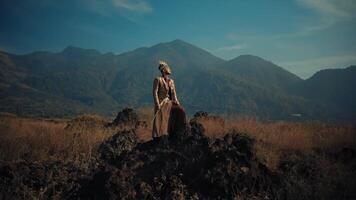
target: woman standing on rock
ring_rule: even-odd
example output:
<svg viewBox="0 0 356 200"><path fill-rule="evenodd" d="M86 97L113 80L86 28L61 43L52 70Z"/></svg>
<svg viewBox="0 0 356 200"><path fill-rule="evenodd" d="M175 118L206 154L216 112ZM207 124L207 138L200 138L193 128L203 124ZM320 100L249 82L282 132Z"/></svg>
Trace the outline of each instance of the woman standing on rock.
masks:
<svg viewBox="0 0 356 200"><path fill-rule="evenodd" d="M166 62L160 61L158 69L159 69L162 75L155 78L153 84L153 94L155 107L154 110L154 114L152 134L153 139L165 135L174 134L179 131L185 128L186 122L186 117L185 112L183 108L178 100L174 81L168 76L171 75L171 70Z"/></svg>

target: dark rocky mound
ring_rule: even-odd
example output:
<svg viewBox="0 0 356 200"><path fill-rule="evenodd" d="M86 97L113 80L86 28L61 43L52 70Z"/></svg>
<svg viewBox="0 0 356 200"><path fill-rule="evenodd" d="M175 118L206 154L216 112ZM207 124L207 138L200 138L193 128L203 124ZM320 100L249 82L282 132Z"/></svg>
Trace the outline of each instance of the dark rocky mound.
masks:
<svg viewBox="0 0 356 200"><path fill-rule="evenodd" d="M116 117L112 122L107 124L107 126L126 127L130 127L137 128L138 126L142 126L146 127L147 125L148 124L144 121L140 120L138 114L131 108L124 108L123 110L118 113Z"/></svg>
<svg viewBox="0 0 356 200"><path fill-rule="evenodd" d="M355 149L347 147L339 148L334 148L327 150L316 150L316 153L308 155L297 151L287 151L282 154L279 166L279 172L283 174L284 190L286 191L285 198L293 200L302 199L356 199L356 195L355 191L356 185L356 175L355 171L356 167Z"/></svg>
<svg viewBox="0 0 356 200"><path fill-rule="evenodd" d="M75 196L77 192L80 188L79 179L89 173L83 170L83 169L71 164L65 164L59 161L42 163L32 162L21 161L17 162L0 162L0 199L49 199L68 198L71 196Z"/></svg>
<svg viewBox="0 0 356 200"><path fill-rule="evenodd" d="M251 198L274 199L283 196L280 177L269 170L255 158L253 150L253 140L245 136L233 132L226 135L223 139L211 140L203 135L203 127L197 123L191 123L191 129L170 137L162 137L156 140L138 144L133 130L120 132L113 136L112 139L102 144L99 151L103 160L102 164L92 176L92 177L81 182L81 190L71 198L93 199L218 199Z"/></svg>
<svg viewBox="0 0 356 200"><path fill-rule="evenodd" d="M134 147L136 147L138 139L134 129L130 129L132 130L127 130L121 131L113 136L111 139L101 144L99 148L99 151L102 159L109 163L111 163L116 162L119 157L122 153L131 151Z"/></svg>
<svg viewBox="0 0 356 200"><path fill-rule="evenodd" d="M0 162L0 199L169 199L355 199L356 195L354 189L356 185L356 158L355 147L346 147L339 149L323 150L312 155L308 155L295 151L286 151L281 157L277 172L272 172L255 157L254 146L254 140L240 133L230 132L222 139L210 139L205 136L203 127L198 120L210 118L207 113L198 113L184 130L165 137L161 137L156 140L140 143L137 138L135 126L130 129L122 130L100 145L96 155L84 165L79 166L75 163L65 163L61 161L31 162L26 161L10 162ZM119 113L115 124L119 125L127 122L135 124L139 121L130 109ZM91 118L78 120L97 124L97 120Z"/></svg>
<svg viewBox="0 0 356 200"><path fill-rule="evenodd" d="M207 117L209 116L209 113L204 111L199 111L194 114L194 118Z"/></svg>
<svg viewBox="0 0 356 200"><path fill-rule="evenodd" d="M220 124L218 125L224 126L225 122L225 120L220 116L216 115L212 115L207 112L203 111L199 111L195 113L194 116L191 121L194 122L199 122L199 120L210 120L215 121L213 122Z"/></svg>

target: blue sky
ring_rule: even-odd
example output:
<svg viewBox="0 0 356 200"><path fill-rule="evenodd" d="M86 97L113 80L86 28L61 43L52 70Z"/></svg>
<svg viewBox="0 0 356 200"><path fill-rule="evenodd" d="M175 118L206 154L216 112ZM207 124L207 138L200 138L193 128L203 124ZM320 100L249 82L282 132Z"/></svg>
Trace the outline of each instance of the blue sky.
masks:
<svg viewBox="0 0 356 200"><path fill-rule="evenodd" d="M346 67L352 64L356 65L356 0L223 0L176 0L56 0L1 0L0 5L0 49L17 54L23 54L38 50L46 50L56 52L60 51L69 45L85 48L93 48L105 52L112 52L116 54L144 46L151 46L161 42L167 42L178 38L202 48L224 59L230 59L243 54L249 54L256 55L273 62L302 77L307 78L320 69Z"/></svg>

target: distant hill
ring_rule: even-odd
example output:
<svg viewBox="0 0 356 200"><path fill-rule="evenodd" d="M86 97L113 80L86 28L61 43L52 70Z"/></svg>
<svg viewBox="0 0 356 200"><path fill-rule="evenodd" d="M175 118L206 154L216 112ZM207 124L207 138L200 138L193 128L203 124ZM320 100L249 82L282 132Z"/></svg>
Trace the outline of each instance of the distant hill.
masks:
<svg viewBox="0 0 356 200"><path fill-rule="evenodd" d="M1 110L11 112L15 111L21 115L69 116L87 112L97 112L101 114L106 114L108 110L117 108L117 103L105 90L106 85L112 75L111 71L116 69L113 62L107 63L106 56L101 54L95 55L86 55L87 50L76 48L71 48L70 53L68 48L59 53L39 52L21 56L2 53L14 64L10 71L8 67L3 69L0 73L2 87L0 93Z"/></svg>
<svg viewBox="0 0 356 200"><path fill-rule="evenodd" d="M335 93L328 93L327 89L319 95L315 90L324 91L324 87L329 87L327 83L312 78L304 81L297 76L274 64L259 57L250 55L243 55L229 61L219 58L200 48L181 40L174 41L137 49L117 55L111 53L103 54L96 50L79 48L71 46L58 53L42 52L36 52L25 55L15 55L0 51L0 111L16 113L22 115L49 116L70 116L86 113L97 113L107 115L111 115L126 106L153 106L152 85L154 77L159 75L157 64L158 60L166 60L172 68L173 72L172 77L176 80L178 96L186 111L191 114L201 110L219 113L249 115L267 119L289 119L292 114L301 114L304 119L323 119L335 118L335 113L346 119L355 119L354 111L348 108L355 105L347 100L335 102L335 94L345 99L353 99L354 90L342 93L341 88L348 87L354 83L350 72L345 72L350 78L343 79L344 68L340 70L340 75L336 75L339 79L344 81L340 88L335 86Z"/></svg>
<svg viewBox="0 0 356 200"><path fill-rule="evenodd" d="M322 70L314 74L313 76L306 80L296 84L291 87L291 91L295 94L312 100L316 102L321 102L328 105L330 108L334 108L337 111L333 117L337 119L356 119L356 66L351 66L344 69L330 69Z"/></svg>
<svg viewBox="0 0 356 200"><path fill-rule="evenodd" d="M242 55L226 62L225 62L221 68L228 71L230 73L234 73L234 75L238 76L243 79L253 82L260 85L267 86L274 89L286 89L290 86L298 82L302 82L302 79L290 72L274 64L259 57L251 55Z"/></svg>

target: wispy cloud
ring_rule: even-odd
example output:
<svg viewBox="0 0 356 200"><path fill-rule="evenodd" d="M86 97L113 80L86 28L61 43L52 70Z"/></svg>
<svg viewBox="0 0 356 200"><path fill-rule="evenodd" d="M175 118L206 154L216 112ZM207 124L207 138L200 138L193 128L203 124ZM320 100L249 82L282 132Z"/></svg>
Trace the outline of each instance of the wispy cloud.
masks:
<svg viewBox="0 0 356 200"><path fill-rule="evenodd" d="M352 17L356 15L355 10L356 12L356 2L353 0L296 0L299 4L307 8L313 9L314 10L325 17L343 19Z"/></svg>
<svg viewBox="0 0 356 200"><path fill-rule="evenodd" d="M313 25L307 25L304 30L299 33L304 34L312 33L318 31L323 30L332 26L336 23L342 21L346 21L352 19L356 17L356 1L352 0L296 0L296 2L304 8L313 10L319 17L318 22Z"/></svg>
<svg viewBox="0 0 356 200"><path fill-rule="evenodd" d="M303 78L307 78L314 74L316 72L323 69L332 68L342 68L347 67L351 65L356 65L356 52L355 52L347 54L332 56L321 57L312 59L301 60L280 62L275 62L279 65L284 67Z"/></svg>
<svg viewBox="0 0 356 200"><path fill-rule="evenodd" d="M113 5L120 9L122 9L133 12L142 13L149 13L153 11L153 9L151 5L147 2L143 0L112 0Z"/></svg>
<svg viewBox="0 0 356 200"><path fill-rule="evenodd" d="M77 0L84 8L92 12L99 14L103 16L111 16L113 13L118 12L122 14L126 17L127 15L134 14L139 14L139 15L151 13L153 11L153 7L147 2L144 0Z"/></svg>
<svg viewBox="0 0 356 200"><path fill-rule="evenodd" d="M106 17L114 17L118 14L134 24L139 25L141 20L144 16L153 12L153 7L147 1L143 0L77 0L84 10L85 9L93 13Z"/></svg>
<svg viewBox="0 0 356 200"><path fill-rule="evenodd" d="M228 51L239 50L244 49L246 48L246 44L236 44L234 45L221 47L215 50L218 51Z"/></svg>
<svg viewBox="0 0 356 200"><path fill-rule="evenodd" d="M239 40L272 40L284 38L299 37L308 36L331 27L338 22L351 20L356 19L356 0L294 0L298 5L305 9L310 9L317 17L314 16L307 21L306 23L302 23L298 29L292 32L288 33L276 34L267 36L265 35L242 35L235 33L228 33L227 38L234 41Z"/></svg>

